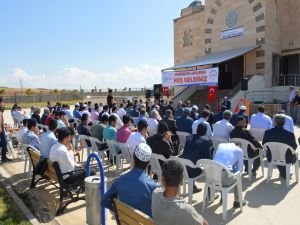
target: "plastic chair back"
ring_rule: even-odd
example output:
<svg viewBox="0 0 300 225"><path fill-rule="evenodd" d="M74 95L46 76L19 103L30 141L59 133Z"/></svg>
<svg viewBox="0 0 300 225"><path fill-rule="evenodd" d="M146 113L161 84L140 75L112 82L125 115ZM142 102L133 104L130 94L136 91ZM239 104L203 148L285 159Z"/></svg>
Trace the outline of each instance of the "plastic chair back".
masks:
<svg viewBox="0 0 300 225"><path fill-rule="evenodd" d="M233 138L229 141L232 142L241 144L241 147L243 151L243 157L246 159L248 159L248 149L247 151L249 144L251 148L254 149L255 149L254 145L250 142L244 139L238 138Z"/></svg>
<svg viewBox="0 0 300 225"><path fill-rule="evenodd" d="M265 134L266 129L260 128L251 128L250 131L253 136L259 141L262 141L264 136L264 132Z"/></svg>
<svg viewBox="0 0 300 225"><path fill-rule="evenodd" d="M205 159L201 159L197 161L196 165L199 167L204 169L205 175L205 179L208 186L214 188L212 189L221 190L222 188L222 181L221 176L222 178L222 172L225 171L229 174L231 174L231 171L229 170L223 165L213 160Z"/></svg>
<svg viewBox="0 0 300 225"><path fill-rule="evenodd" d="M289 148L293 153L295 153L294 149L290 146L289 145L277 142L269 142L264 144L264 147L270 150L272 157L272 163L276 164L277 165L286 165L286 160L285 155L286 157L286 152Z"/></svg>
<svg viewBox="0 0 300 225"><path fill-rule="evenodd" d="M178 157L174 157L173 159L177 160L182 165L184 169L184 177L188 179L189 177L187 170L187 167L194 168L200 168L198 167L190 160Z"/></svg>
<svg viewBox="0 0 300 225"><path fill-rule="evenodd" d="M118 144L124 157L127 162L128 163L132 164L133 162L132 156L131 155L129 151L128 145L126 143L122 143L118 142Z"/></svg>
<svg viewBox="0 0 300 225"><path fill-rule="evenodd" d="M152 153L150 161L151 168L151 172L156 174L160 177L162 173L162 170L160 165L159 160L164 161L166 161L166 159L163 155L159 154Z"/></svg>
<svg viewBox="0 0 300 225"><path fill-rule="evenodd" d="M228 139L221 137L212 136L211 139L213 143L214 151L216 152L218 148L219 144L224 143L228 143L229 141Z"/></svg>

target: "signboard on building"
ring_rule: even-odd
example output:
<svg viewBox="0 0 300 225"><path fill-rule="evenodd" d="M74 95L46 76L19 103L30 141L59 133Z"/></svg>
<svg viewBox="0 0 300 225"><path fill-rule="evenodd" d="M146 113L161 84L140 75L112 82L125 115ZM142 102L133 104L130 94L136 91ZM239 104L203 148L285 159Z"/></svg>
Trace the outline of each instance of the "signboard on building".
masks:
<svg viewBox="0 0 300 225"><path fill-rule="evenodd" d="M218 67L214 67L216 68L211 68L199 70L183 71L166 71L162 72L162 84L164 87L179 86L189 86L193 85L212 86L217 86L218 84L218 79L219 71Z"/></svg>
<svg viewBox="0 0 300 225"><path fill-rule="evenodd" d="M244 27L237 27L239 28L229 29L231 30L226 30L221 32L221 39L224 40L222 39L227 39L235 37L241 36L245 34Z"/></svg>

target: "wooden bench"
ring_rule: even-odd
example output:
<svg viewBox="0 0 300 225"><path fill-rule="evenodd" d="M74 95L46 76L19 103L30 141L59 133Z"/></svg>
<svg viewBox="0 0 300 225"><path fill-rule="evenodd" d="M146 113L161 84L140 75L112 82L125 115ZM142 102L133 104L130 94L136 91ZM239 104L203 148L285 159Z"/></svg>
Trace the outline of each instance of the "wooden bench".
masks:
<svg viewBox="0 0 300 225"><path fill-rule="evenodd" d="M47 158L47 168L43 175L41 175L39 179L36 180L36 176L38 175L36 167L40 160L41 156L39 152L33 149L30 145L27 150L29 156L33 167L33 173L30 188L35 188L36 185L40 180L45 179L47 180L56 187L60 190L60 199L59 206L56 212L56 216L62 214L66 207L71 203L75 202L79 200L85 200L85 197L79 197L79 194L83 192L84 188L84 181L79 181L75 183L71 184L66 183L63 178L63 175L71 175L74 171L62 174L58 162L53 162ZM69 198L68 200L64 202L64 198ZM59 186L56 185L59 184Z"/></svg>
<svg viewBox="0 0 300 225"><path fill-rule="evenodd" d="M122 202L116 198L114 198L113 201L115 209L116 216L116 220L118 225L157 225L153 220L153 219L140 211Z"/></svg>

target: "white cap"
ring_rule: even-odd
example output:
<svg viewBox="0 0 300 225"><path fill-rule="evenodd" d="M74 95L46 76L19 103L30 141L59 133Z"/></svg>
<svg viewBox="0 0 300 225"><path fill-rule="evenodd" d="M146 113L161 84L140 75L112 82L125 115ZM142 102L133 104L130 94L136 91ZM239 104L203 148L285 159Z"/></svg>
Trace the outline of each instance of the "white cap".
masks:
<svg viewBox="0 0 300 225"><path fill-rule="evenodd" d="M242 105L241 107L240 105L240 110L246 110L247 109L246 106Z"/></svg>
<svg viewBox="0 0 300 225"><path fill-rule="evenodd" d="M134 153L136 157L140 160L144 162L149 162L151 158L152 151L149 145L148 145L144 143L140 143L136 148Z"/></svg>
<svg viewBox="0 0 300 225"><path fill-rule="evenodd" d="M194 105L193 104L192 109L196 109L194 110L198 111L198 106Z"/></svg>

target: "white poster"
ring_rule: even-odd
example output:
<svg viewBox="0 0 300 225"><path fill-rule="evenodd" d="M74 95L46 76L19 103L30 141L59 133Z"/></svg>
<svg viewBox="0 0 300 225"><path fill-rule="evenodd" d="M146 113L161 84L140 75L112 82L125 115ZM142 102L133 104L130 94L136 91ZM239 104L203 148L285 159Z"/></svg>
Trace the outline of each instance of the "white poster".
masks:
<svg viewBox="0 0 300 225"><path fill-rule="evenodd" d="M240 27L238 28L222 31L221 34L221 39L227 39L235 37L241 36L245 34L244 27Z"/></svg>
<svg viewBox="0 0 300 225"><path fill-rule="evenodd" d="M218 67L214 67L216 68L211 68L199 70L187 71L166 71L162 72L162 84L164 87L179 86L201 85L204 86L217 86L218 84L218 77L219 71Z"/></svg>

